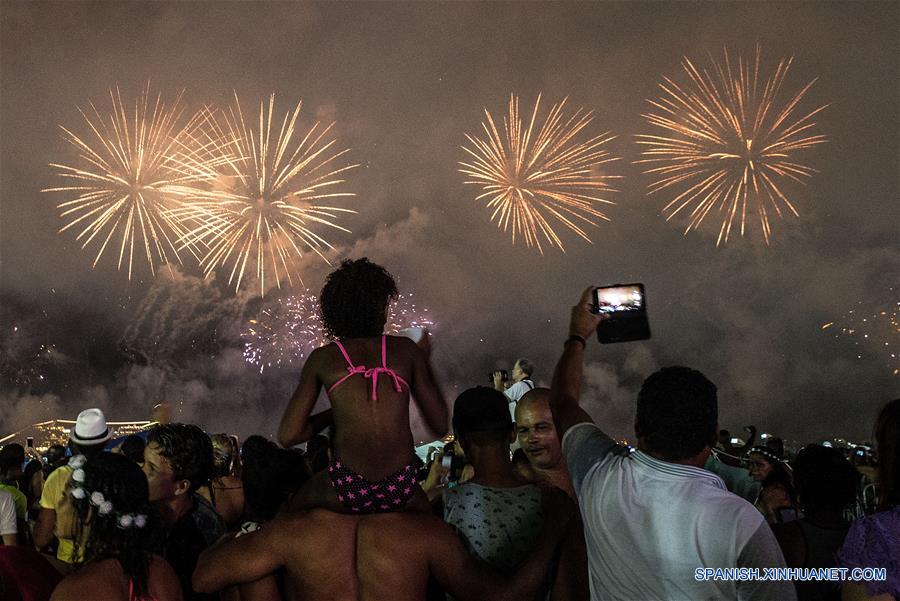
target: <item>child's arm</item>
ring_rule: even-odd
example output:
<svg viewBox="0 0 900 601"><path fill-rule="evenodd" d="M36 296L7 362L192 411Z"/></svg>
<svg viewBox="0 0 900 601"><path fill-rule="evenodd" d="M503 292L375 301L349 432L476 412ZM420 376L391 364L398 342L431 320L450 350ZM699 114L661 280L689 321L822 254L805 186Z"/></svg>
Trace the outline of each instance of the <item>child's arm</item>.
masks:
<svg viewBox="0 0 900 601"><path fill-rule="evenodd" d="M447 404L438 386L430 364L430 350L429 337L427 332L421 342L409 345L413 360L412 381L412 392L414 400L430 430L435 434L442 435L448 431L448 409Z"/></svg>
<svg viewBox="0 0 900 601"><path fill-rule="evenodd" d="M307 441L314 436L315 432L310 415L322 388L322 383L318 376L318 366L320 362L320 348L311 353L302 370L300 381L285 410L278 431L278 442L286 448Z"/></svg>

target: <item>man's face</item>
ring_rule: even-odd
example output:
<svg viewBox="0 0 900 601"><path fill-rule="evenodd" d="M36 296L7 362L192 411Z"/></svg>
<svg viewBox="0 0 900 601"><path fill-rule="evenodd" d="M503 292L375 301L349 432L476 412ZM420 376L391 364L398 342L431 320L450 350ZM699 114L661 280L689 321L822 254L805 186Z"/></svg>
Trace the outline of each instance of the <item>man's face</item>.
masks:
<svg viewBox="0 0 900 601"><path fill-rule="evenodd" d="M516 413L516 423L518 442L532 465L540 469L553 469L559 465L562 457L560 443L558 438L549 404L545 402L537 402L519 406Z"/></svg>
<svg viewBox="0 0 900 601"><path fill-rule="evenodd" d="M518 360L514 365L511 371L511 376L513 380L517 382L525 378L525 375L520 366Z"/></svg>
<svg viewBox="0 0 900 601"><path fill-rule="evenodd" d="M153 502L174 497L179 487L179 482L175 480L169 460L160 454L160 446L156 443L151 443L144 448L144 462L142 468L148 480L149 492L149 501Z"/></svg>

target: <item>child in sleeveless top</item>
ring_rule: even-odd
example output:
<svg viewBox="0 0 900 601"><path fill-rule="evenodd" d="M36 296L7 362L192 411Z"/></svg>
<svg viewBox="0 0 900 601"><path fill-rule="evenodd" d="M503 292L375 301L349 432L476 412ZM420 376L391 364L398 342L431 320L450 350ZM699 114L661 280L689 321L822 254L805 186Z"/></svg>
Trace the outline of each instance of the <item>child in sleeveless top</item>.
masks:
<svg viewBox="0 0 900 601"><path fill-rule="evenodd" d="M325 329L334 342L313 351L304 365L298 386L283 415L278 434L279 442L286 447L306 441L332 421L333 458L327 469L315 476L294 499L293 508L323 507L346 513L370 513L402 510L415 497L417 505L425 506L425 499L417 480L418 461L414 454L414 443L409 422L409 401L412 396L428 427L437 435L447 430L448 409L429 365L430 349L426 334L418 344L407 338L383 335L390 301L397 296L396 283L385 269L364 259L346 261L329 275L319 298ZM329 411L312 416L312 410L324 387L332 404Z"/></svg>

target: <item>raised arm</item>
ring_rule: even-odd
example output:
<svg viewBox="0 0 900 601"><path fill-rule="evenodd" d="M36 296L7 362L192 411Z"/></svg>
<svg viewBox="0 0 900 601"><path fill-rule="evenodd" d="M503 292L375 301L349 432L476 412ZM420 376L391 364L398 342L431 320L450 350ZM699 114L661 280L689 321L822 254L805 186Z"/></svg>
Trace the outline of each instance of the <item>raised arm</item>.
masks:
<svg viewBox="0 0 900 601"><path fill-rule="evenodd" d="M284 544L279 538L282 529L277 526L277 519L267 524L267 527L237 538L226 539L204 550L199 557L192 579L193 590L200 593L213 593L229 585L256 581L284 565L284 561L279 551Z"/></svg>
<svg viewBox="0 0 900 601"><path fill-rule="evenodd" d="M549 401L560 440L569 428L578 423L593 422L592 418L580 407L580 395L582 382L583 360L586 345L593 335L602 317L593 313L591 301L595 287L589 287L582 295L577 305L572 307L569 329L570 338L565 342L564 350L555 368L549 397Z"/></svg>
<svg viewBox="0 0 900 601"><path fill-rule="evenodd" d="M311 353L302 369L300 381L285 410L278 431L278 440L281 445L287 448L309 440L315 435L317 425L310 416L322 388L322 384L318 376L318 366L321 355L320 348ZM322 421L322 414L317 414L315 421ZM330 410L327 415L330 419Z"/></svg>
<svg viewBox="0 0 900 601"><path fill-rule="evenodd" d="M439 388L430 363L430 345L429 336L427 331L420 342L410 344L413 361L412 388L413 399L432 433L440 436L448 432L448 406Z"/></svg>

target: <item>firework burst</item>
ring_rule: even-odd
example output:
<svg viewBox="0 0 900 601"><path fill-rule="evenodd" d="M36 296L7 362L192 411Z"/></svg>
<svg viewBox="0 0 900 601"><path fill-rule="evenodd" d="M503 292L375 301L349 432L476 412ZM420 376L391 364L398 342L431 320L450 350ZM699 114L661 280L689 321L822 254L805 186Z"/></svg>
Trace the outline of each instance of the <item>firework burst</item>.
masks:
<svg viewBox="0 0 900 601"><path fill-rule="evenodd" d="M482 122L485 138L465 134L470 146L462 148L469 156L468 162L461 162L459 171L469 177L464 183L480 186L483 191L475 200L487 200L487 206L493 210L491 217L504 232L511 230L513 243L522 238L528 247L536 247L543 255L542 238L550 246L565 251L563 243L553 227L554 223L563 225L585 240L591 242L583 226L597 224L597 219L609 221L608 217L596 208L596 204L615 204L603 196L614 191L609 182L617 177L600 173L600 165L616 160L602 146L615 137L607 133L579 142L579 134L593 121L592 113L579 109L567 119L564 115L565 99L552 106L543 124L536 128L541 100L539 95L527 124L519 116L519 98L511 95L501 134L489 110L484 110L486 121Z"/></svg>
<svg viewBox="0 0 900 601"><path fill-rule="evenodd" d="M821 326L821 330L831 333L836 338L843 338L853 342L856 358L861 360L868 355L880 356L885 362L893 375L900 375L900 356L898 356L898 340L900 340L900 302L894 302L885 305L873 307L859 300L855 307L843 314L839 320L826 323ZM891 295L897 297L893 288L888 288Z"/></svg>
<svg viewBox="0 0 900 601"><path fill-rule="evenodd" d="M190 199L170 214L189 231L180 239L183 245L203 244L207 249L199 261L207 275L219 267L230 267L229 283L237 290L248 271L255 274L264 295L267 281L274 281L279 288L284 280L293 285L295 276L300 281L297 262L307 249L327 260L323 252L333 247L318 230L322 227L350 232L335 222L339 215L357 212L350 209L316 204L322 201L356 195L338 190L344 182L342 174L358 165L342 164L340 160L349 150L334 150L336 141L329 136L334 123L322 128L318 122L303 134L298 128L301 104L285 114L279 125L275 115L275 96L260 104L258 127L254 128L246 119L236 94L231 108L209 119L210 136L225 153L216 166L217 178L215 190L204 197Z"/></svg>
<svg viewBox="0 0 900 601"><path fill-rule="evenodd" d="M249 320L246 328L241 335L244 345L244 357L247 362L258 366L261 372L268 368L292 365L302 360L314 350L330 342L324 331L317 297L307 290L303 293L277 299L261 310L257 318ZM412 295L401 294L390 306L385 333L399 335L405 328L420 327L432 330L435 324L428 309L417 307Z"/></svg>
<svg viewBox="0 0 900 601"><path fill-rule="evenodd" d="M93 264L95 268L108 246L118 247L118 269L122 269L127 255L128 278L131 279L135 254L143 252L154 275L156 263L164 264L173 259L181 262L177 242L186 232L166 214L180 198L198 194L197 189L212 178L205 153L212 149L196 142L194 132L202 118L199 114L188 120L182 119L181 93L169 108L158 94L153 102L148 86L132 108L127 108L118 89L110 90L112 113L105 116L90 102L90 113L80 109L88 133L82 136L63 126L64 139L77 148L79 165L51 164L68 185L42 190L75 195L72 199L60 203L61 217L68 222L59 231L78 230L76 237L84 249L92 243L99 245Z"/></svg>
<svg viewBox="0 0 900 601"><path fill-rule="evenodd" d="M667 221L685 210L691 211L685 234L698 227L714 207L722 216L716 246L727 242L737 220L743 237L749 209L756 211L765 241L769 245L771 212L782 218L784 210L800 216L782 188L784 181L802 182L817 171L794 158L795 153L827 142L826 136L812 133L816 125L812 118L828 105L803 113L797 109L815 79L793 95L787 103L779 103L779 93L794 58L782 59L773 74L762 84L760 76L760 50L758 46L754 61L739 58L734 66L726 50L721 64L710 57L711 70L700 69L686 56L681 64L688 80L684 86L667 77L659 85L663 95L649 102L654 109L643 116L648 123L665 131L659 135L637 135L637 143L645 146L640 162L649 166L645 172L657 178L649 187L650 194L667 192L677 195L663 208Z"/></svg>
<svg viewBox="0 0 900 601"><path fill-rule="evenodd" d="M244 342L243 354L246 361L259 367L261 373L267 367L279 367L292 364L304 358L311 352L327 342L319 313L317 297L307 292L278 299L261 310L256 319L251 319L241 336Z"/></svg>

